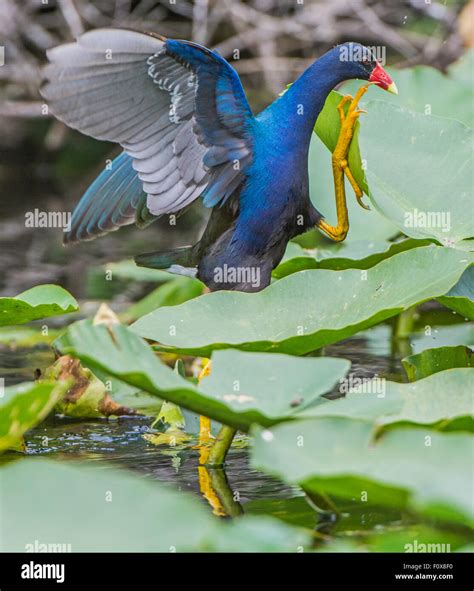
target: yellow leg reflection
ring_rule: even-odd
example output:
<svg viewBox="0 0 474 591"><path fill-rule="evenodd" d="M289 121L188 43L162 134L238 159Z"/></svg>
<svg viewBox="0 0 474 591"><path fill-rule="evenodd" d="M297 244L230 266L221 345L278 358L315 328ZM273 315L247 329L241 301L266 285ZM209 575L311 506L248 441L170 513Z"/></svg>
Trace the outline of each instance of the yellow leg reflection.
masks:
<svg viewBox="0 0 474 591"><path fill-rule="evenodd" d="M215 469L206 467L211 448L207 446L200 449L200 464L198 468L199 484L201 493L212 508L212 512L219 517L229 516L230 517L235 517L243 514L243 510L238 500L238 495L235 496L229 485L224 469L220 468Z"/></svg>
<svg viewBox="0 0 474 591"><path fill-rule="evenodd" d="M227 515L227 514L218 495L213 487L211 478L209 472L205 466L211 449L209 446L204 446L200 448L200 456L198 469L199 485L201 493L212 508L212 512L216 515L222 517Z"/></svg>

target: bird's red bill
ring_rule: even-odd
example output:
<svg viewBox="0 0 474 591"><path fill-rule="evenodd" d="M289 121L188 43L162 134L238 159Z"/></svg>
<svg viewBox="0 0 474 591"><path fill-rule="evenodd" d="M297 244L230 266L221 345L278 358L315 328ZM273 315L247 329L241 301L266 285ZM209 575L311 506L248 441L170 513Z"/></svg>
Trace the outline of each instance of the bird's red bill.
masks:
<svg viewBox="0 0 474 591"><path fill-rule="evenodd" d="M395 94L398 94L397 88L395 84L389 75L380 64L378 61L375 67L370 76L369 81L373 83L383 89Z"/></svg>

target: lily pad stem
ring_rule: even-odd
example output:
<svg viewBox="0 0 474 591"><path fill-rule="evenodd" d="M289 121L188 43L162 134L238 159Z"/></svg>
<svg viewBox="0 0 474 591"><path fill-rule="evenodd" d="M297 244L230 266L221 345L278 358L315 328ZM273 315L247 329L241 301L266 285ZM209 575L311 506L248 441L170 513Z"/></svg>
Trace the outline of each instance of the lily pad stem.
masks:
<svg viewBox="0 0 474 591"><path fill-rule="evenodd" d="M408 338L413 331L416 314L416 306L413 307L401 312L398 317L396 323L395 334L395 338Z"/></svg>
<svg viewBox="0 0 474 591"><path fill-rule="evenodd" d="M237 430L226 425L223 425L218 433L210 451L206 464L207 467L219 467L223 465L228 451L232 443L232 442Z"/></svg>

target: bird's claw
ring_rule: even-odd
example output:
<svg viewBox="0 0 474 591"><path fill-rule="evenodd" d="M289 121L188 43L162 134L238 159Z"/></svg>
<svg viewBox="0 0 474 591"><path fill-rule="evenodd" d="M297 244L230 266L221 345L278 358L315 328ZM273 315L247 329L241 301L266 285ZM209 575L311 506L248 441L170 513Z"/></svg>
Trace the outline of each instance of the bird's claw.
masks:
<svg viewBox="0 0 474 591"><path fill-rule="evenodd" d="M346 119L346 115L344 111L344 107L348 102L352 102L355 98L350 95L345 95L341 100L338 105L337 108L339 113L339 117L342 125Z"/></svg>
<svg viewBox="0 0 474 591"><path fill-rule="evenodd" d="M354 191L358 204L364 209L370 211L370 207L363 202L363 197L364 195L362 190L357 182L354 177L346 161L344 168L344 172L352 187Z"/></svg>
<svg viewBox="0 0 474 591"><path fill-rule="evenodd" d="M363 201L363 196L356 195L357 201L360 206L364 209L368 211L372 211L371 210L370 206L366 205Z"/></svg>
<svg viewBox="0 0 474 591"><path fill-rule="evenodd" d="M359 89L354 98L350 95L345 95L341 100L337 107L340 115L341 123L341 129L338 144L334 152L333 156L335 160L343 170L355 193L357 201L363 209L370 210L370 207L363 202L363 192L354 177L348 165L347 158L357 119L361 114L368 114L365 109L358 108L358 103L360 99L367 90L367 85ZM346 113L344 113L344 107L349 101L350 103Z"/></svg>

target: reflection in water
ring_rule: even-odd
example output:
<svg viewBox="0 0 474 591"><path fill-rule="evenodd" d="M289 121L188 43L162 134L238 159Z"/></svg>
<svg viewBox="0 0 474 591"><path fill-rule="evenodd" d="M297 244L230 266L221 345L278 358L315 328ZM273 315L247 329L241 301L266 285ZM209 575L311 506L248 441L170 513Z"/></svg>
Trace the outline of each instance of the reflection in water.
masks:
<svg viewBox="0 0 474 591"><path fill-rule="evenodd" d="M131 470L149 480L157 480L177 490L187 490L199 497L217 515L235 517L242 513L269 514L299 526L314 528L315 539L322 542L336 533L344 535L381 527L398 527L401 522L401 514L346 502L337 503L339 513L330 506L324 506L322 511L316 510L311 499L307 499L300 488L289 486L250 467L248 448L242 445L231 447L224 470L208 469L200 465L200 450L195 439L175 445L152 445L143 435L149 435L150 417L137 417L112 420L76 421L55 417L28 433L26 440L28 455L45 456L71 461L82 461L94 465L99 469L119 468ZM325 356L344 357L351 360L353 374L360 377L394 375L399 380L403 379L399 357L391 355L389 340L390 327L380 327L325 348ZM0 371L7 376L7 385L32 380L36 369L44 370L53 360L52 351L46 345L13 351L0 344ZM11 454L0 457L0 462L12 461ZM336 387L332 396L339 394Z"/></svg>
<svg viewBox="0 0 474 591"><path fill-rule="evenodd" d="M96 464L105 470L108 466L130 469L137 472L147 479L160 481L180 490L189 490L200 495L198 472L200 451L195 449L192 442L185 446L155 446L148 443L142 436L148 432L149 418L134 418L116 420L76 421L56 418L31 431L27 437L27 454L56 457L62 460L83 461ZM226 473L230 488L239 498L242 504L252 499L260 499L270 496L274 498L285 498L300 494L297 490L256 471L249 466L247 449L237 448L230 451ZM218 481L206 471L210 489ZM217 485L217 490L223 490L222 486Z"/></svg>

